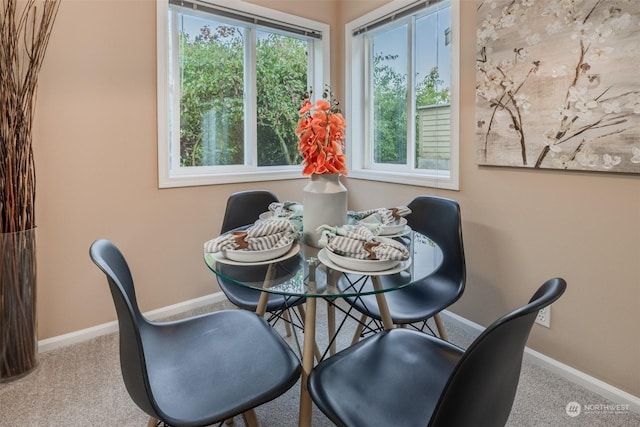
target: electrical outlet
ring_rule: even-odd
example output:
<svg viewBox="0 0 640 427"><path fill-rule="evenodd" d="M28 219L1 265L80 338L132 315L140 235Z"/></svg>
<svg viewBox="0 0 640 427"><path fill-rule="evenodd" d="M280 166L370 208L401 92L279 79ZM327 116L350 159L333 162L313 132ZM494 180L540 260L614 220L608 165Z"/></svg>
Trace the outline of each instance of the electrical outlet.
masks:
<svg viewBox="0 0 640 427"><path fill-rule="evenodd" d="M535 322L539 324L548 328L550 328L550 306L547 306L539 311L536 318Z"/></svg>

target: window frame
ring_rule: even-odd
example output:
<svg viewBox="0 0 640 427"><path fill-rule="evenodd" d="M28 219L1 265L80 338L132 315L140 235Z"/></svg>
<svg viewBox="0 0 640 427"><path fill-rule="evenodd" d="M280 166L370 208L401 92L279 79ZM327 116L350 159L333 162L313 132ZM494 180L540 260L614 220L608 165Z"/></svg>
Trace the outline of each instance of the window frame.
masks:
<svg viewBox="0 0 640 427"><path fill-rule="evenodd" d="M388 182L454 190L459 190L459 100L460 74L459 70L460 58L460 1L450 0L451 12L451 108L450 171L418 169L410 163L413 156L408 157L406 165L375 165L370 162L373 139L371 133L370 118L372 114L367 86L370 75L371 51L361 36L357 41L353 35L355 30L401 11L415 6L416 0L395 0L379 8L346 24L345 29L345 85L347 89L345 99L345 111L349 125L346 134L350 178ZM410 126L409 134L413 136L410 152L415 150L414 126ZM415 106L408 108L408 115L415 116ZM413 76L408 76L408 84L413 87ZM408 49L413 49L413 39L408 42Z"/></svg>
<svg viewBox="0 0 640 427"><path fill-rule="evenodd" d="M256 121L255 78L251 79L247 90L245 103L249 108L250 119L245 121L245 154L248 158L244 165L174 167L171 160L174 141L179 145L179 129L173 129L173 136L169 127L172 108L170 92L173 84L170 80L170 61L177 61L177 58L170 58L169 51L169 0L160 0L156 3L157 39L157 109L158 131L158 187L163 188L221 184L302 178L302 165L257 166L257 144L256 129L249 129ZM309 78L312 87L324 87L325 82L330 82L330 25L242 1L214 0L189 0L198 3L225 8L277 22L287 23L312 30L322 34L322 41L312 43L313 54L310 61ZM245 75L255 75L255 60L245 61ZM255 59L255 46L248 47Z"/></svg>

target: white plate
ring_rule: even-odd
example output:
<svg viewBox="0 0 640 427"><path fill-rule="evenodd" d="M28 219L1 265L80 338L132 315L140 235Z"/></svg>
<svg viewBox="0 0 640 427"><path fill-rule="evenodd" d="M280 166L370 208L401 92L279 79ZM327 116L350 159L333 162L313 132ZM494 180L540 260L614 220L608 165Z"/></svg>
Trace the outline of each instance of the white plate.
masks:
<svg viewBox="0 0 640 427"><path fill-rule="evenodd" d="M268 212L264 212L259 215L259 219L264 220L269 219L273 217L273 213L270 211L266 211Z"/></svg>
<svg viewBox="0 0 640 427"><path fill-rule="evenodd" d="M326 253L330 260L339 266L352 270L370 272L383 271L392 268L401 262L400 261L394 260L365 260L342 256L327 250Z"/></svg>
<svg viewBox="0 0 640 427"><path fill-rule="evenodd" d="M284 255L290 250L293 242L281 247L258 251L240 250L228 250L222 251L225 257L233 261L244 262L259 262L266 261L278 258Z"/></svg>
<svg viewBox="0 0 640 427"><path fill-rule="evenodd" d="M288 252L281 256L277 258L269 260L256 262L246 262L234 261L226 258L222 252L209 253L205 253L205 257L210 259L214 262L218 262L223 264L232 265L249 266L262 265L280 262L288 259L296 255L300 251L300 247L296 242Z"/></svg>
<svg viewBox="0 0 640 427"><path fill-rule="evenodd" d="M406 218L401 217L401 218L388 225L383 225L380 234L381 236L395 235L399 233L406 227L407 223Z"/></svg>
<svg viewBox="0 0 640 427"><path fill-rule="evenodd" d="M412 232L412 229L407 225L399 232L395 234L386 235L383 237L388 238L393 238L406 236Z"/></svg>
<svg viewBox="0 0 640 427"><path fill-rule="evenodd" d="M411 259L404 261L395 261L395 265L389 269L372 271L346 267L339 265L331 260L328 254L331 252L324 248L318 252L318 257L319 261L328 267L335 270L341 271L345 273L376 275L386 275L396 273L404 270L411 265ZM369 262L377 262L373 261L369 260Z"/></svg>

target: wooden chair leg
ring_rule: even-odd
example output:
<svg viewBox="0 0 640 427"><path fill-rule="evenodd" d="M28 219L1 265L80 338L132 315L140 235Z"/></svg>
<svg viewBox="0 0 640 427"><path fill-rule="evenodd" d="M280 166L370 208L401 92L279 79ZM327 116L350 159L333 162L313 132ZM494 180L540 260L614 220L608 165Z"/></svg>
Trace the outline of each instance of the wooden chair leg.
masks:
<svg viewBox="0 0 640 427"><path fill-rule="evenodd" d="M288 310L285 309L282 314L283 319L285 320L284 322L286 334L286 337L290 337L292 334L290 322L291 322Z"/></svg>
<svg viewBox="0 0 640 427"><path fill-rule="evenodd" d="M247 411L242 414L243 419L245 423L246 427L260 427L255 411L252 409L248 411Z"/></svg>
<svg viewBox="0 0 640 427"><path fill-rule="evenodd" d="M300 313L303 325L304 327L305 311L305 310L302 304L300 304L297 306L299 313Z"/></svg>
<svg viewBox="0 0 640 427"><path fill-rule="evenodd" d="M364 328L364 324L367 318L367 316L363 314L360 319L359 323L357 325L356 330L352 339L352 341L351 345L352 345L356 344L359 340L361 335Z"/></svg>
<svg viewBox="0 0 640 427"><path fill-rule="evenodd" d="M448 337L444 328L443 322L442 321L439 315L439 313L438 313L433 316L437 327L440 338L446 341L448 341Z"/></svg>
<svg viewBox="0 0 640 427"><path fill-rule="evenodd" d="M159 420L153 417L150 417L148 422L147 427L156 427L159 422Z"/></svg>

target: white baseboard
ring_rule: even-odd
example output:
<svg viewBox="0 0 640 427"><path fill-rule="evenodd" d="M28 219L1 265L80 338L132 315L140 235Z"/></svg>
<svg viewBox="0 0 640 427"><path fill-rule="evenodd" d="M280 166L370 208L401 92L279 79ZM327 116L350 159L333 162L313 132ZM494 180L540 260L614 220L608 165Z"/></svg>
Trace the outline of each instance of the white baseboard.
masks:
<svg viewBox="0 0 640 427"><path fill-rule="evenodd" d="M617 404L628 404L630 410L636 413L640 413L640 398L617 388L585 373L560 362L532 349L525 347L525 353L531 362L591 391ZM477 334L483 331L485 328L465 318L445 310L441 314L442 317L446 317L463 329L473 334Z"/></svg>
<svg viewBox="0 0 640 427"><path fill-rule="evenodd" d="M38 351L41 353L68 346L77 343L89 340L96 337L116 332L118 331L118 325L117 321L113 321L81 330L38 341ZM183 312L200 308L204 306L227 300L225 296L221 291L213 294L183 302L144 313L145 317L151 320L156 320L183 313Z"/></svg>

